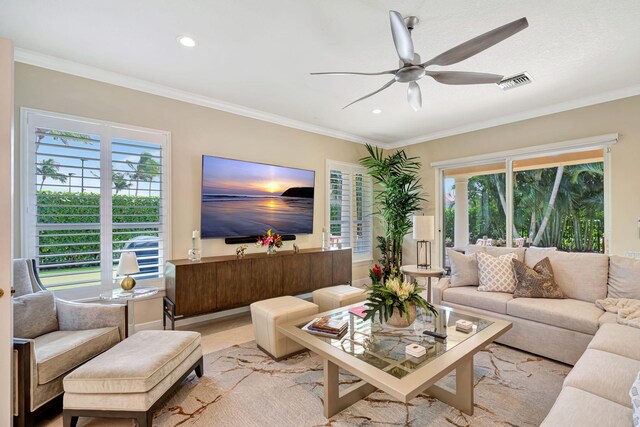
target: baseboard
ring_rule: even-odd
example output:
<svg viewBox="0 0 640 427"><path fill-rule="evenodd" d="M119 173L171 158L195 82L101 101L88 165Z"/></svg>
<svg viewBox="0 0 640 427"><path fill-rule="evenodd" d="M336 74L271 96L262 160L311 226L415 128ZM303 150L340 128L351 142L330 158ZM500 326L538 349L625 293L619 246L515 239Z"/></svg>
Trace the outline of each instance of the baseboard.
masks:
<svg viewBox="0 0 640 427"><path fill-rule="evenodd" d="M250 306L245 306L232 309L200 316L185 318L187 319L178 319L176 322L176 326L187 326L200 323L232 317L237 315L246 313L250 311ZM135 325L135 331L146 330L162 330L162 319ZM307 293L305 294L297 295L297 297L307 300L312 300L312 293Z"/></svg>

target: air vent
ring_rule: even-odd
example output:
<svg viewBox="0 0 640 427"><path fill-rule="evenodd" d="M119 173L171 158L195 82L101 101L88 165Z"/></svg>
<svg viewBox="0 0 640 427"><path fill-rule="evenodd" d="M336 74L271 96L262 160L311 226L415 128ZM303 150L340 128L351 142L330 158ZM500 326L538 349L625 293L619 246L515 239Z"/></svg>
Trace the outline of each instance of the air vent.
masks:
<svg viewBox="0 0 640 427"><path fill-rule="evenodd" d="M510 77L504 78L501 82L497 84L501 89L506 90L512 89L521 86L531 83L532 80L530 75L526 72L524 72Z"/></svg>

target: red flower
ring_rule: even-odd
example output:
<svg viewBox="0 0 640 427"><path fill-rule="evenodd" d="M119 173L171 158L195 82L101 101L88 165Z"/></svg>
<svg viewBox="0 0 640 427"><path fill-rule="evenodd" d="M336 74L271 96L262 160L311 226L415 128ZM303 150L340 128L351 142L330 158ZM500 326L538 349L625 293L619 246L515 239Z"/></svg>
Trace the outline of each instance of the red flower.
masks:
<svg viewBox="0 0 640 427"><path fill-rule="evenodd" d="M372 270L373 274L378 278L379 281L382 277L383 271L381 266L377 264L375 264Z"/></svg>

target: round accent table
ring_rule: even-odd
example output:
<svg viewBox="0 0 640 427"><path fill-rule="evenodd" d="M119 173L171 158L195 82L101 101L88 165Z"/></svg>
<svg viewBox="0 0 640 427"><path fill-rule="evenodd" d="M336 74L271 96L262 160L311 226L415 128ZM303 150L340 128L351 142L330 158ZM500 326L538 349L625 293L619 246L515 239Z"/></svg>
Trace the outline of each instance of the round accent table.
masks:
<svg viewBox="0 0 640 427"><path fill-rule="evenodd" d="M147 286L137 286L128 292L120 288L116 288L111 291L102 293L100 295L100 300L112 302L126 301L128 313L127 316L128 320L127 331L127 336L132 336L135 332L135 303L129 303L146 299L158 293L158 288Z"/></svg>
<svg viewBox="0 0 640 427"><path fill-rule="evenodd" d="M444 270L439 268L429 268L431 269L420 268L416 265L405 265L400 267L400 272L404 275L412 279L417 279L415 278L422 277L427 278L427 300L430 304L432 300L432 286L431 281L433 277L440 278L444 275Z"/></svg>

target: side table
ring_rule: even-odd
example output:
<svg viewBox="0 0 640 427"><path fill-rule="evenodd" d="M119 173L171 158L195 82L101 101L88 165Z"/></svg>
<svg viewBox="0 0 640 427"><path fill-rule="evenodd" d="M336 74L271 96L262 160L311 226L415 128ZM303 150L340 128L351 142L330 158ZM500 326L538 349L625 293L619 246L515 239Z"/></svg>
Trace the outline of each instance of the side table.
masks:
<svg viewBox="0 0 640 427"><path fill-rule="evenodd" d="M415 278L422 277L427 278L427 300L430 304L432 300L432 284L431 282L433 277L440 278L444 275L444 270L439 268L429 268L431 269L420 268L416 265L405 265L400 267L400 273L412 279L417 279Z"/></svg>
<svg viewBox="0 0 640 427"><path fill-rule="evenodd" d="M132 336L135 332L135 301L138 301L146 299L158 293L158 288L147 286L137 286L128 292L120 288L116 288L111 291L102 293L100 295L100 299L104 301L116 302L121 301L126 301L127 305L128 315L127 336Z"/></svg>

